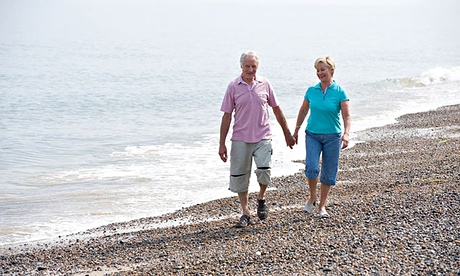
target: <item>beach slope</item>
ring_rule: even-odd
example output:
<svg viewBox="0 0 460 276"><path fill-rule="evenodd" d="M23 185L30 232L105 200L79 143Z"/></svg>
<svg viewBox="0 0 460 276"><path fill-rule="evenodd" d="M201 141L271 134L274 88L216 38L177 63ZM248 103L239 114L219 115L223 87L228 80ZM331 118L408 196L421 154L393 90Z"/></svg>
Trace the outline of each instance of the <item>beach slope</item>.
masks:
<svg viewBox="0 0 460 276"><path fill-rule="evenodd" d="M51 241L0 249L0 275L171 275L326 275L353 274L364 275L460 275L460 105L453 105L426 112L404 115L394 124L357 133L356 140L365 141L343 151L340 162L339 183L331 191L327 208L331 218L319 218L317 209L310 215L300 212L308 197L306 180L302 173L274 179L273 188L267 193L270 210L269 219L255 224L244 229L232 228L239 216L239 204L236 197L221 199L189 207L161 217L149 218L106 226ZM255 194L251 198L251 207L255 214Z"/></svg>

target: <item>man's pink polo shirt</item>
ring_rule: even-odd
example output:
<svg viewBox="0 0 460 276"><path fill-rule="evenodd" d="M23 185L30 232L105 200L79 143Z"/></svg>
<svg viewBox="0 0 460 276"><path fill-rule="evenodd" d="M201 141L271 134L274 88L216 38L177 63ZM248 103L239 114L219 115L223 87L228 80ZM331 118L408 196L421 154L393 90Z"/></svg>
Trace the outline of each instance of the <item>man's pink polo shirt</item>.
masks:
<svg viewBox="0 0 460 276"><path fill-rule="evenodd" d="M233 132L231 139L233 141L242 141L248 143L256 143L264 139L271 139L272 134L270 127L269 111L268 107L275 107L279 105L275 94L270 83L266 78L258 76L251 88L240 76L228 85L221 107L221 111L227 113L231 113L235 111L234 117Z"/></svg>

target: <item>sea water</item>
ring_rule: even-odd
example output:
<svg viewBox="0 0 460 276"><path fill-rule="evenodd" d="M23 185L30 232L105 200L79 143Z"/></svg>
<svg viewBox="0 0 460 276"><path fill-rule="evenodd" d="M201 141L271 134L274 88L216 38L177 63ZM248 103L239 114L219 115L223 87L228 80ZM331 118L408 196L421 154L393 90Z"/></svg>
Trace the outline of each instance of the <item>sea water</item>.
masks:
<svg viewBox="0 0 460 276"><path fill-rule="evenodd" d="M351 138L356 142L356 131L395 122L395 117L408 113L430 110L441 106L460 103L460 39L457 33L459 5L457 1L358 1L210 1L149 1L145 0L125 1L0 0L0 246L52 238L115 222L160 215L188 206L218 198L233 196L228 190L229 164L221 161L218 155L219 130L221 117L220 106L227 84L240 74L239 57L244 50L256 50L261 58L258 73L271 81L292 131L306 88L318 82L313 64L316 57L328 54L336 60L335 80L346 90L351 100L352 126ZM294 150L286 147L280 127L272 115L274 136L273 176L291 175L302 169L302 165L291 161L304 159L303 136ZM252 176L251 192L258 189Z"/></svg>

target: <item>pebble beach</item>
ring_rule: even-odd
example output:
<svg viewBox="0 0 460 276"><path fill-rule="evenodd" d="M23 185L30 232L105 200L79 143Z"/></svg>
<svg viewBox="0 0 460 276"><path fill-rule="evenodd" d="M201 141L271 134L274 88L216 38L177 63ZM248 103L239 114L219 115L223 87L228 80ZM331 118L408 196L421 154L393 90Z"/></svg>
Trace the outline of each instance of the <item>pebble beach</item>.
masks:
<svg viewBox="0 0 460 276"><path fill-rule="evenodd" d="M256 214L256 195L251 193L251 207L256 224L242 229L233 228L240 215L238 197L224 198L186 208L161 216L108 225L87 231L40 242L0 247L0 275L460 275L460 105L453 105L426 112L403 115L393 124L354 133L355 146L342 152L339 167L338 184L330 190L327 207L330 218L319 218L317 207L310 215L301 211L308 198L308 188L302 171L293 175L275 178L266 196L270 210L269 217L263 221L258 220ZM296 147L304 147L302 142Z"/></svg>

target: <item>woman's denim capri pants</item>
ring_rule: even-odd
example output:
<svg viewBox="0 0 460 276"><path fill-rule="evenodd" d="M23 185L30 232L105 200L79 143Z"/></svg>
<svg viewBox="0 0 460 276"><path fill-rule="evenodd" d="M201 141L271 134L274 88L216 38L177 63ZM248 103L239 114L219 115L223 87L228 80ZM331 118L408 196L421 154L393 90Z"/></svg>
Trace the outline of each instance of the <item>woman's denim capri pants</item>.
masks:
<svg viewBox="0 0 460 276"><path fill-rule="evenodd" d="M321 171L320 183L331 186L336 184L338 169L339 157L341 145L341 133L335 134L314 134L306 130L305 140L306 144L306 157L305 174L307 178L316 179ZM319 163L320 155L322 158L321 168L320 170Z"/></svg>

